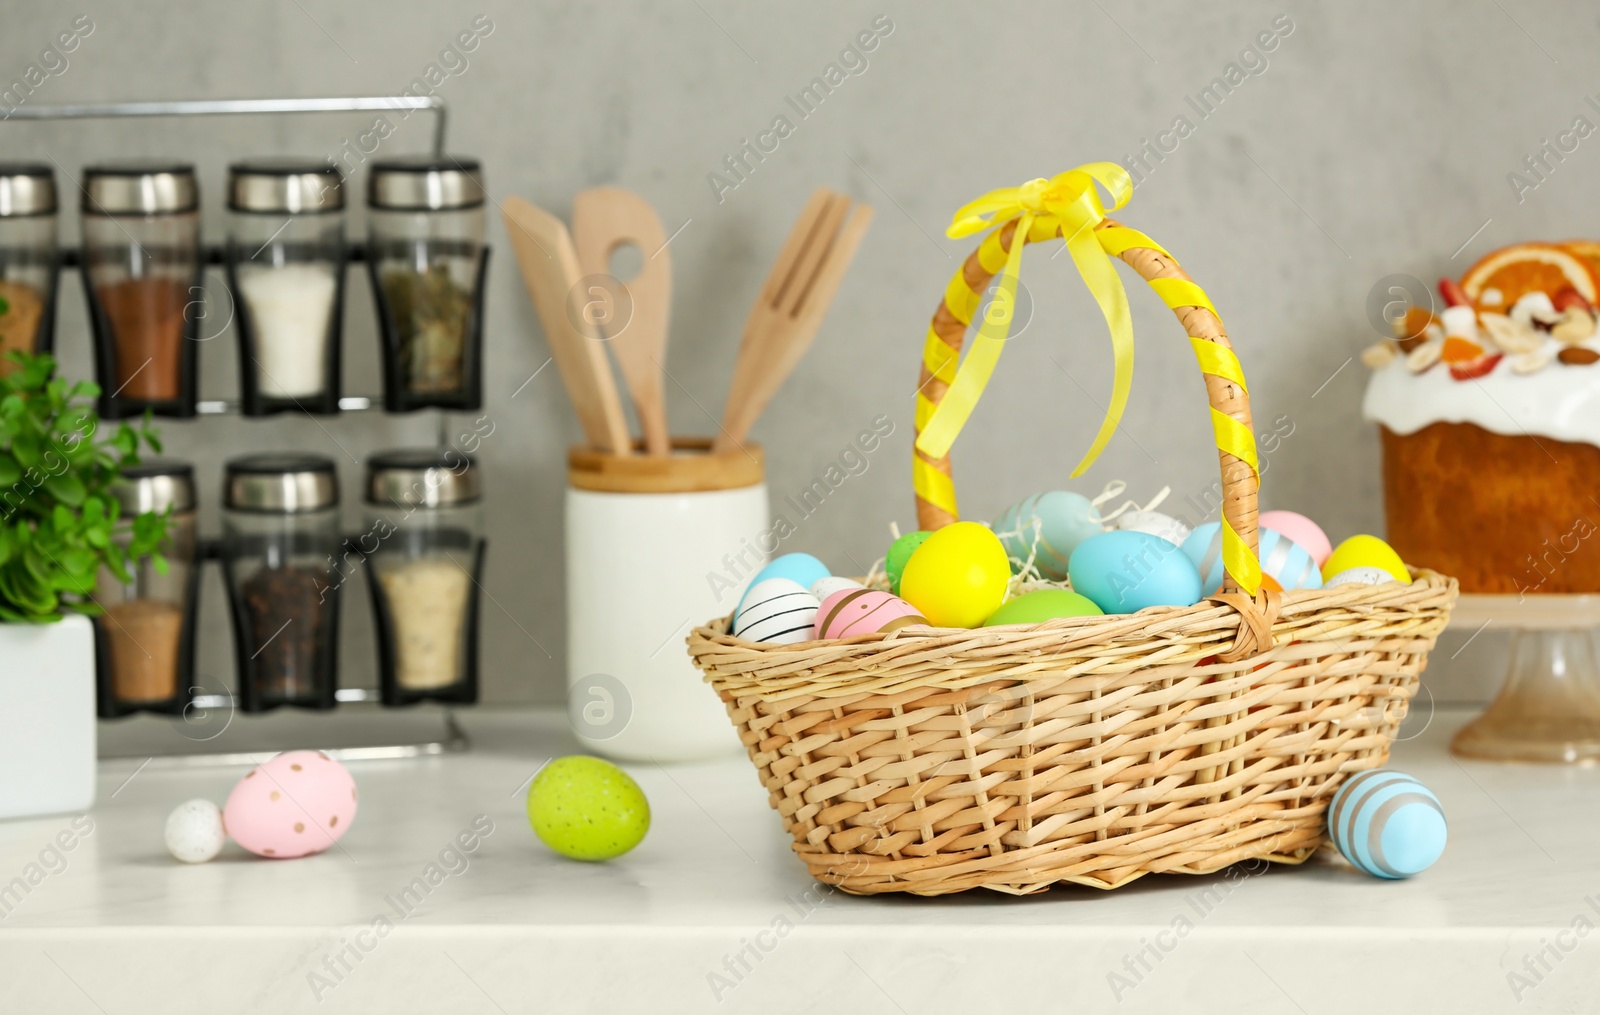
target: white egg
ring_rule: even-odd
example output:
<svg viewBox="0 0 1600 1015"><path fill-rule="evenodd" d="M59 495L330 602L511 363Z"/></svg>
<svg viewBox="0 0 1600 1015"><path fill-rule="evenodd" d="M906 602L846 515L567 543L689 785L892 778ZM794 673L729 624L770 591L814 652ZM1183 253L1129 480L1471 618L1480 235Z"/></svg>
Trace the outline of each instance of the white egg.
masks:
<svg viewBox="0 0 1600 1015"><path fill-rule="evenodd" d="M1324 584L1323 588L1331 588L1343 585L1356 584L1376 585L1394 581L1394 577L1382 568L1365 566L1351 568L1334 575Z"/></svg>
<svg viewBox="0 0 1600 1015"><path fill-rule="evenodd" d="M165 846L173 857L185 863L204 863L216 858L227 840L221 809L212 801L196 798L182 803L170 813L165 826Z"/></svg>
<svg viewBox="0 0 1600 1015"><path fill-rule="evenodd" d="M810 640L819 604L818 600L807 588L792 580L780 577L762 580L748 592L737 616L732 633L734 637L750 641L789 644Z"/></svg>
<svg viewBox="0 0 1600 1015"><path fill-rule="evenodd" d="M816 597L819 602L824 601L831 595L839 591L863 588L862 584L849 578L829 575L818 579L810 588L812 595Z"/></svg>
<svg viewBox="0 0 1600 1015"><path fill-rule="evenodd" d="M1115 529L1142 532L1181 546L1190 533L1190 527L1179 520L1161 512L1134 510L1118 516L1110 522Z"/></svg>

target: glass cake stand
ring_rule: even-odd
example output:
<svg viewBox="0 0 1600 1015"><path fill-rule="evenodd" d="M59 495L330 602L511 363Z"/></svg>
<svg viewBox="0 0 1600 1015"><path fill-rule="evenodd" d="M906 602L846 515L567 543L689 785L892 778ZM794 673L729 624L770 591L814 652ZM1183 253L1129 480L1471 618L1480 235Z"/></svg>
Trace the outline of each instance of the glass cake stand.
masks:
<svg viewBox="0 0 1600 1015"><path fill-rule="evenodd" d="M1490 627L1513 632L1506 682L1484 713L1456 733L1451 751L1459 756L1484 760L1583 765L1600 764L1600 664L1595 641L1600 628L1600 595L1555 594L1526 596L1462 594L1452 615L1450 628L1476 633Z"/></svg>

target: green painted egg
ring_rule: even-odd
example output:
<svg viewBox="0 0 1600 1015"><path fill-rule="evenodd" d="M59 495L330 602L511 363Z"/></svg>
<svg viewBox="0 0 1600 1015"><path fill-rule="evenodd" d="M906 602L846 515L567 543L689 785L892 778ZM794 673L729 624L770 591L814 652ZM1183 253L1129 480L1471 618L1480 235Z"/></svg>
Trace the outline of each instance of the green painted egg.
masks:
<svg viewBox="0 0 1600 1015"><path fill-rule="evenodd" d="M1034 624L1057 618L1103 615L1103 611L1092 601L1078 593L1063 589L1038 589L1019 596L1005 603L984 622L985 627L1016 624Z"/></svg>
<svg viewBox="0 0 1600 1015"><path fill-rule="evenodd" d="M890 584L890 589L893 594L900 595L900 584L904 569L912 554L933 534L929 531L919 530L902 535L893 542L886 555L885 568Z"/></svg>
<svg viewBox="0 0 1600 1015"><path fill-rule="evenodd" d="M635 781L619 767L599 758L577 755L554 759L536 775L527 793L527 811L532 828L540 840L558 853L579 860L600 862L626 854L643 840L650 826L650 810L646 797Z"/></svg>

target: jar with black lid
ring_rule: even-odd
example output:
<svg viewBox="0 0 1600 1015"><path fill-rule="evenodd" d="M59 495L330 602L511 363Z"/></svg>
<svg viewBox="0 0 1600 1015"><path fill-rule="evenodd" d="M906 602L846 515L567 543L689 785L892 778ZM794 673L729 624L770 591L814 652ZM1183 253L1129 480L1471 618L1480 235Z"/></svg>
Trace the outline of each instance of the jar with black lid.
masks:
<svg viewBox="0 0 1600 1015"><path fill-rule="evenodd" d="M368 184L368 258L382 336L385 374L385 409L398 412L432 406L473 410L481 405L481 324L487 249L484 243L484 190L478 160L465 157L422 157L383 159L372 164Z"/></svg>
<svg viewBox="0 0 1600 1015"><path fill-rule="evenodd" d="M133 161L87 166L82 179L83 273L95 340L101 416L123 419L150 410L162 415L185 417L195 414L199 326L205 316L202 251L200 244L198 186L192 166L180 163Z"/></svg>
<svg viewBox="0 0 1600 1015"><path fill-rule="evenodd" d="M366 526L357 546L364 556L379 643L381 696L386 705L401 705L423 700L470 702L477 700L480 595L485 546L482 535L480 468L472 457L453 449L423 448L383 451L367 459Z"/></svg>
<svg viewBox="0 0 1600 1015"><path fill-rule="evenodd" d="M229 169L227 267L237 317L243 414L257 416L288 410L327 413L338 412L341 361L339 340L346 258L344 192L337 168L324 161L305 159L260 159L234 163Z"/></svg>
<svg viewBox="0 0 1600 1015"><path fill-rule="evenodd" d="M245 712L259 712L285 704L323 709L335 706L339 591L342 581L337 475L332 460L316 454L266 453L233 458L225 466L222 563L232 610L238 678L238 697Z"/></svg>
<svg viewBox="0 0 1600 1015"><path fill-rule="evenodd" d="M52 167L46 163L0 163L0 302L0 376L14 368L8 357L14 351L32 354L52 350L58 255L57 220L57 194Z"/></svg>
<svg viewBox="0 0 1600 1015"><path fill-rule="evenodd" d="M194 693L194 651L196 610L200 563L193 467L188 462L148 457L137 465L124 467L122 479L111 489L119 507L121 522L112 537L126 549L131 536L131 521L145 511L167 515L167 538L159 552L166 564L159 568L152 556L127 561L128 583L103 567L97 586L96 600L105 612L97 618L98 678L98 713L106 719L139 711L182 714Z"/></svg>

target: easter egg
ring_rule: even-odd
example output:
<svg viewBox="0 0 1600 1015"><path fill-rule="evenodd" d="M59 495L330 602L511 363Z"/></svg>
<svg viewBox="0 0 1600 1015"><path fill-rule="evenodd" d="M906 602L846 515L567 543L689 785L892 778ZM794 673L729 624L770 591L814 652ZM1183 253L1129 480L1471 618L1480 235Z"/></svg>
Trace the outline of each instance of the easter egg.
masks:
<svg viewBox="0 0 1600 1015"><path fill-rule="evenodd" d="M197 798L182 803L170 813L165 825L164 839L167 850L176 859L186 863L205 863L216 857L224 846L227 838L221 810L213 801Z"/></svg>
<svg viewBox="0 0 1600 1015"><path fill-rule="evenodd" d="M819 579L811 585L809 591L820 602L825 601L828 597L841 590L865 588L860 582L844 577L830 575Z"/></svg>
<svg viewBox="0 0 1600 1015"><path fill-rule="evenodd" d="M972 628L979 626L1003 601L1011 573L1006 551L999 538L988 528L976 522L956 522L933 533L918 547L906 564L901 583L901 595L934 626Z"/></svg>
<svg viewBox="0 0 1600 1015"><path fill-rule="evenodd" d="M820 579L830 576L831 572L822 562L812 555L797 552L783 555L768 563L754 576L734 611L735 622L756 587L764 581L774 578L785 578L807 589Z"/></svg>
<svg viewBox="0 0 1600 1015"><path fill-rule="evenodd" d="M1117 530L1144 532L1180 546L1192 530L1188 526L1174 517L1156 511L1136 511L1126 512L1116 517L1110 524Z"/></svg>
<svg viewBox="0 0 1600 1015"><path fill-rule="evenodd" d="M810 640L819 602L806 587L786 578L767 578L752 588L738 614L731 631L734 637L750 641L785 644Z"/></svg>
<svg viewBox="0 0 1600 1015"><path fill-rule="evenodd" d="M1093 601L1105 614L1131 613L1150 606L1190 606L1199 601L1202 595L1200 576L1194 564L1178 547L1167 541L1142 532L1112 531L1093 536L1080 544L1069 562L1069 575L1073 590Z"/></svg>
<svg viewBox="0 0 1600 1015"><path fill-rule="evenodd" d="M994 531L1000 534L1008 556L1015 561L1018 568L1034 553L1034 565L1044 577L1057 581L1067 578L1069 560L1076 547L1085 540L1104 531L1099 512L1083 495L1067 491L1054 491L1030 496L1006 509L994 522Z"/></svg>
<svg viewBox="0 0 1600 1015"><path fill-rule="evenodd" d="M1023 594L1006 602L984 621L983 627L1017 624L1034 624L1057 618L1100 615L1104 612L1084 595L1064 589L1038 589Z"/></svg>
<svg viewBox="0 0 1600 1015"><path fill-rule="evenodd" d="M543 767L534 778L527 793L527 814L535 834L548 847L564 856L585 861L602 861L621 856L637 846L648 832L651 818L648 801L637 783L618 766L598 758L577 755L558 758Z"/></svg>
<svg viewBox="0 0 1600 1015"><path fill-rule="evenodd" d="M1377 567L1354 567L1340 572L1327 580L1324 587L1329 588L1352 584L1377 585L1395 581L1394 577L1387 571Z"/></svg>
<svg viewBox="0 0 1600 1015"><path fill-rule="evenodd" d="M1261 529L1258 533L1259 544L1258 551L1263 573L1272 576L1282 589L1309 589L1322 587L1322 575L1310 554L1287 537L1271 530ZM1220 521L1196 527L1181 547L1201 573L1204 588L1214 591L1221 586L1224 574L1222 558L1222 531Z"/></svg>
<svg viewBox="0 0 1600 1015"><path fill-rule="evenodd" d="M900 585L905 565L915 551L933 533L923 530L918 530L901 535L891 545L886 554L885 568L890 584L890 590L896 595L900 595Z"/></svg>
<svg viewBox="0 0 1600 1015"><path fill-rule="evenodd" d="M1323 529L1312 520L1298 513L1284 510L1261 512L1258 518L1258 527L1271 530L1287 537L1308 552L1320 567L1332 552L1332 546Z"/></svg>
<svg viewBox="0 0 1600 1015"><path fill-rule="evenodd" d="M234 786L222 811L227 834L243 848L262 857L293 858L319 853L335 844L347 831L358 809L355 783L346 767L320 751L300 750L280 754L252 770Z"/></svg>
<svg viewBox="0 0 1600 1015"><path fill-rule="evenodd" d="M1339 544L1322 566L1323 576L1331 577L1349 569L1360 567L1374 567L1384 570L1395 580L1405 583L1411 583L1411 576L1398 554L1384 541L1374 536L1363 534L1350 537Z"/></svg>
<svg viewBox="0 0 1600 1015"><path fill-rule="evenodd" d="M854 635L892 631L907 626L929 623L909 603L884 591L859 588L838 591L823 601L816 615L814 638L846 638Z"/></svg>
<svg viewBox="0 0 1600 1015"><path fill-rule="evenodd" d="M1448 836L1446 819L1438 798L1414 777L1384 769L1364 770L1344 780L1328 808L1328 833L1338 851L1356 867L1378 878L1395 879L1410 877L1432 866L1444 852Z"/></svg>

